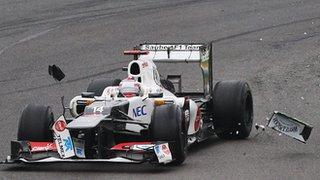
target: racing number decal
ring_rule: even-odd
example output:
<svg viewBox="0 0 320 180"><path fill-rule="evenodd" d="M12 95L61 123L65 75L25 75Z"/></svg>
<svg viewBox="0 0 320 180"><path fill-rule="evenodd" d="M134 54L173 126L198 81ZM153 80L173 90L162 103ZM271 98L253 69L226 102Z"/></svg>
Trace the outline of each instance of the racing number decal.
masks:
<svg viewBox="0 0 320 180"><path fill-rule="evenodd" d="M105 115L104 112L105 109L104 106L99 106L97 107L86 107L84 111L84 114L87 115L101 115L99 114Z"/></svg>
<svg viewBox="0 0 320 180"><path fill-rule="evenodd" d="M103 106L99 107L93 107L93 114L102 114L103 110Z"/></svg>

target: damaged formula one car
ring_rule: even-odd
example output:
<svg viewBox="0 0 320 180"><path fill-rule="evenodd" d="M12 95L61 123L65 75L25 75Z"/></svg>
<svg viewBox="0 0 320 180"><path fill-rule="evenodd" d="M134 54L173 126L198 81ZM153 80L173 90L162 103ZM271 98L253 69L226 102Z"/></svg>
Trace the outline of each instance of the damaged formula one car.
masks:
<svg viewBox="0 0 320 180"><path fill-rule="evenodd" d="M253 116L253 108L252 95L248 83L241 81L219 81L213 87L212 46L210 42L207 44L142 44L129 51L124 51L125 55L133 55L135 59L124 68L129 76L123 80L101 79L90 83L86 91L72 99L68 108L73 118L68 118L62 115L55 120L49 106L29 105L24 109L19 123L17 140L11 142L11 155L6 159L6 163L79 162L113 162L136 163L148 162L153 163L174 164L179 165L186 160L188 146L194 143L200 142L214 135L226 139L243 139L248 137L251 131ZM161 79L154 62L189 63L197 63L203 71L203 92L181 92L181 75L172 75L165 79ZM57 66L51 66L49 72L56 80L60 80L65 76ZM179 90L175 92L175 85L179 86Z"/></svg>

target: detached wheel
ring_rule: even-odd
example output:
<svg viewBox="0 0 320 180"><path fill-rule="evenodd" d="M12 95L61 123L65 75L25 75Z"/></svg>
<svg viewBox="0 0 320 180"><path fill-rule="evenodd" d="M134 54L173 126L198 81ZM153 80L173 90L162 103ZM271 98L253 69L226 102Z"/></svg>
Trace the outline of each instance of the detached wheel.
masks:
<svg viewBox="0 0 320 180"><path fill-rule="evenodd" d="M46 142L53 141L53 136L50 127L53 123L54 119L52 111L50 107L49 106L33 105L27 105L25 109L23 111L19 122L18 131L18 135L17 139L20 141L26 140L40 142Z"/></svg>
<svg viewBox="0 0 320 180"><path fill-rule="evenodd" d="M213 114L217 136L224 139L243 139L247 138L250 134L252 126L253 118L253 104L251 91L248 83L241 81L220 81L215 85L213 93L213 103L212 101Z"/></svg>
<svg viewBox="0 0 320 180"><path fill-rule="evenodd" d="M174 160L171 164L175 165L179 165L183 163L186 158L187 154L187 129L184 124L184 120L181 108L173 104L166 104L168 105L157 106L155 109L150 127L151 136L154 141L169 141L169 147L171 151Z"/></svg>
<svg viewBox="0 0 320 180"><path fill-rule="evenodd" d="M95 96L101 96L105 88L109 86L118 86L120 84L121 80L119 79L112 80L106 79L97 79L99 80L92 81L89 85L87 89L87 92L94 92L95 94Z"/></svg>

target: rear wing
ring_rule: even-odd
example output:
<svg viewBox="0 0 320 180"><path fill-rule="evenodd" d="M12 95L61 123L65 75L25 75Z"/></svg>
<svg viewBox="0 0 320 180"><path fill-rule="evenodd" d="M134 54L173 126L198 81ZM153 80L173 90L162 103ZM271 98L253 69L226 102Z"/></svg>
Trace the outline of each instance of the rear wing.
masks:
<svg viewBox="0 0 320 180"><path fill-rule="evenodd" d="M152 60L155 62L197 62L201 61L200 48L205 46L203 45L205 44L142 44L139 46L139 50L146 51L148 52L148 54L142 55L139 56L139 59L148 60Z"/></svg>
<svg viewBox="0 0 320 180"><path fill-rule="evenodd" d="M144 53L135 54L135 60L151 60L155 62L176 63L182 62L189 63L199 63L200 68L202 69L204 94L206 99L210 98L212 93L213 87L213 68L212 63L213 65L212 58L212 43L145 43L139 45L134 49Z"/></svg>

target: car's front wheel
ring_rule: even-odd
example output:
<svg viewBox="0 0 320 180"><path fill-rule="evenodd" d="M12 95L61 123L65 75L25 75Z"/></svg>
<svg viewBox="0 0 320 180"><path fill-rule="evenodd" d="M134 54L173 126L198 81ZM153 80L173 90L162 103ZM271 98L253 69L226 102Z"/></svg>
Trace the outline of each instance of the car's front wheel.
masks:
<svg viewBox="0 0 320 180"><path fill-rule="evenodd" d="M26 140L30 141L43 142L48 142L53 140L53 137L51 128L50 128L53 123L54 119L50 106L34 105L31 104L26 106L21 115L18 127L18 132L17 139L21 141Z"/></svg>
<svg viewBox="0 0 320 180"><path fill-rule="evenodd" d="M187 154L187 130L184 124L184 119L181 108L180 108L174 104L167 104L165 105L157 106L154 111L153 117L150 125L150 129L152 140L157 141L162 141L169 142L169 147L171 151L173 158L173 162L170 164L176 165L180 165L185 161Z"/></svg>

